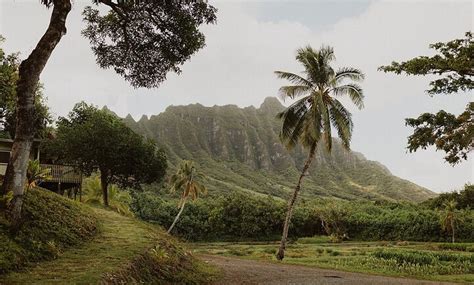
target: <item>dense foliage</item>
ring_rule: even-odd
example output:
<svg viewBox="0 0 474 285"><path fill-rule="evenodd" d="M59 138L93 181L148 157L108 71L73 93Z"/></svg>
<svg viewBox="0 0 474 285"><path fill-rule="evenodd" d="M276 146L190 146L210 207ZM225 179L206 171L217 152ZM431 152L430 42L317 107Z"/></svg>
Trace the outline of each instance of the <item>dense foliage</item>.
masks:
<svg viewBox="0 0 474 285"><path fill-rule="evenodd" d="M469 209L474 210L474 185L466 184L464 189L460 191L456 191L447 193L442 193L435 197L423 202L422 204L430 208L435 209L441 209L444 203L451 200L455 201L457 205L456 205L458 209Z"/></svg>
<svg viewBox="0 0 474 285"><path fill-rule="evenodd" d="M20 63L20 61L17 54L6 54L0 47L0 137L14 138L16 123L16 108L17 104L16 89L16 84L18 80L18 70ZM42 91L42 87L39 83L35 92L35 103L34 101L35 112L34 117L35 137L45 137L48 125L52 122L52 119L47 106ZM0 35L0 45L4 40Z"/></svg>
<svg viewBox="0 0 474 285"><path fill-rule="evenodd" d="M10 225L3 215L0 218L0 274L9 271L20 268L29 262L35 262L44 259L56 258L64 248L76 245L90 238L97 232L98 226L97 219L81 204L56 194L44 189L32 189L27 192L23 209L24 222L14 235L10 233Z"/></svg>
<svg viewBox="0 0 474 285"><path fill-rule="evenodd" d="M166 75L170 70L177 73L181 71L180 66L193 54L205 45L205 36L199 29L199 25L215 23L216 19L216 9L205 1L127 1L93 0L98 4L104 4L112 8L102 16L100 11L89 6L84 9L83 16L87 25L82 34L89 39L98 64L103 68L112 68L135 87L156 87L166 79Z"/></svg>
<svg viewBox="0 0 474 285"><path fill-rule="evenodd" d="M120 189L116 184L111 184L108 189L109 209L123 215L128 216L134 216L130 210L129 206L131 199L129 192L126 190ZM103 205L101 182L98 175L93 175L83 180L82 191L82 202L93 205Z"/></svg>
<svg viewBox="0 0 474 285"><path fill-rule="evenodd" d="M438 150L442 150L446 153L445 160L453 165L463 160L467 160L469 154L474 147L474 102L470 102L466 107L465 111L457 116L442 110L435 114L429 113L422 114L417 118L410 118L406 119L406 125L415 128L413 134L408 139L408 148L411 153L420 148L425 149L430 146L435 145Z"/></svg>
<svg viewBox="0 0 474 285"><path fill-rule="evenodd" d="M450 233L443 231L440 221L440 214L438 210L418 205L405 203L349 201L328 200L302 200L296 208L289 234L292 238L327 234L321 222L321 212L330 205L335 205L339 209L344 209L344 215L339 215L337 221L337 228L345 230L337 233L351 240L381 240L446 241L450 240ZM279 237L282 225L286 203L275 198L239 193L233 193L225 196L218 196L188 204L175 228L175 233L183 238L194 241L221 240L273 240ZM169 226L178 211L177 204L177 199L163 199L152 193L147 192L134 194L132 208L137 216L145 220L155 222L165 227ZM458 241L474 241L474 210L460 210L457 214L459 218L456 235Z"/></svg>
<svg viewBox="0 0 474 285"><path fill-rule="evenodd" d="M474 40L471 32L467 32L464 39L456 39L445 43L439 42L429 46L439 53L431 57L422 56L400 63L394 62L390 65L378 68L386 72L393 72L397 74L405 73L411 75L428 75L432 74L444 77L435 80L430 83L431 89L427 90L429 94L450 94L462 91L468 92L474 89ZM408 148L411 153L420 148L425 149L432 145L446 153L445 160L453 165L467 159L467 155L474 147L474 103L470 102L463 113L457 116L446 112L442 110L435 114L429 113L422 114L417 118L409 118L405 120L407 125L415 128L414 132L408 139Z"/></svg>
<svg viewBox="0 0 474 285"><path fill-rule="evenodd" d="M393 61L391 65L379 67L381 71L388 72L394 72L397 74L405 73L411 75L443 75L444 77L430 82L431 89L427 90L429 94L447 94L456 93L460 91L468 91L474 89L474 81L472 77L474 76L474 40L471 32L466 32L465 38L453 40L445 43L441 42L435 43L430 45L431 48L437 51L436 55L430 57L426 56L422 56L400 63Z"/></svg>
<svg viewBox="0 0 474 285"><path fill-rule="evenodd" d="M68 117L60 117L57 124L58 125L56 137L50 141L44 144L46 152L55 156L57 161L68 163L77 166L88 176L99 169L104 197L104 204L108 205L107 193L108 185L114 183L123 188L127 187L140 188L141 183L149 183L159 181L163 179L167 166L166 158L162 150L158 149L152 140L148 140L135 133L122 122L118 117L106 110L100 110L93 106L82 103L78 103L69 114Z"/></svg>

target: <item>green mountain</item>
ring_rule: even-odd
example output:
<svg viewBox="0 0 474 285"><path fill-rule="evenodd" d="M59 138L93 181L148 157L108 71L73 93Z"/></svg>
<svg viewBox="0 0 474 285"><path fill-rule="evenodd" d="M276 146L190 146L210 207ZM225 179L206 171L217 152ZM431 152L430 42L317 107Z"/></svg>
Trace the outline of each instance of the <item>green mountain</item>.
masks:
<svg viewBox="0 0 474 285"><path fill-rule="evenodd" d="M285 107L275 97L268 97L259 108L252 107L240 108L234 105L207 107L197 104L185 106L170 106L163 113L149 117L144 116L137 122L129 115L123 120L135 131L158 142L166 151L172 165L183 159L195 160L208 178L207 184L210 191L224 193L234 191L244 191L262 194L268 194L286 199L295 184L306 157L306 152L300 148L289 151L279 142L280 121L274 116ZM334 197L351 200L357 199L422 201L434 196L434 193L415 184L392 175L388 169L379 163L367 160L361 153L345 151L335 138L332 154L328 154L322 148L317 150L317 156L303 184L302 196L307 198L318 197Z"/></svg>

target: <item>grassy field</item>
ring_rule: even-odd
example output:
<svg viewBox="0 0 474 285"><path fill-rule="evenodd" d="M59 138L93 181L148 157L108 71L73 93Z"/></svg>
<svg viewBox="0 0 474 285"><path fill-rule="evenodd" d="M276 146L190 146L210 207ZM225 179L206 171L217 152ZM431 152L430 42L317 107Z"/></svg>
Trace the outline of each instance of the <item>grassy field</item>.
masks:
<svg viewBox="0 0 474 285"><path fill-rule="evenodd" d="M403 242L354 242L332 243L325 237L317 237L313 238L303 238L288 246L284 263L335 269L356 272L432 280L459 282L474 282L474 243L466 243L453 246L449 244L437 243ZM276 262L275 254L278 244L274 243L196 243L192 245L194 253L213 254Z"/></svg>
<svg viewBox="0 0 474 285"><path fill-rule="evenodd" d="M215 277L218 271L190 257L187 250L160 229L153 225L120 215L114 212L98 208L88 208L99 220L101 226L100 231L93 239L77 246L69 248L62 252L53 260L40 262L35 265L29 266L18 272L11 272L5 275L0 275L0 284L50 284L54 283L87 284L95 284L160 283L158 282L171 283L182 282L188 284L200 284L208 282Z"/></svg>

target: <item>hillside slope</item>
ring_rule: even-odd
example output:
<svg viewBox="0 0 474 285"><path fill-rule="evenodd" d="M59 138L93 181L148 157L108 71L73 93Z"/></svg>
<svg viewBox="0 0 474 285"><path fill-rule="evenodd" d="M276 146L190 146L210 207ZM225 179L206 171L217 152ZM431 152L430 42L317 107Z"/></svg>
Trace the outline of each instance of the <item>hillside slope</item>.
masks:
<svg viewBox="0 0 474 285"><path fill-rule="evenodd" d="M26 269L28 270L0 275L0 284L143 284L197 284L208 283L213 277L213 269L198 261L173 238L156 226L110 211L81 204L48 191L32 191L28 192L25 208L28 214L33 208L36 214L29 217L28 223L32 228L23 228L19 240L0 230L0 237L4 237L0 246L0 265L15 263L22 252L21 246L14 247L15 251L9 249L14 245L32 244L38 247L25 247L29 254L42 254L42 258L29 258L10 270ZM57 254L43 254L46 249ZM42 259L50 260L36 263Z"/></svg>
<svg viewBox="0 0 474 285"><path fill-rule="evenodd" d="M268 97L259 108L250 107L242 108L233 105L206 107L199 104L184 106L170 106L162 113L148 118L144 116L136 123L130 115L123 120L138 133L154 139L165 149L171 162L175 163L181 159L191 159L196 161L209 178L208 184L211 192L220 193L231 191L250 191L285 198L294 186L307 153L298 148L290 152L281 145L278 135L282 123L274 116L285 107L275 98ZM361 153L345 151L335 139L332 154L328 154L321 148L317 150L317 156L304 182L302 196L309 197L336 197L344 199L398 200L421 201L434 196L433 192L408 181L393 176L387 168L377 162L367 160Z"/></svg>

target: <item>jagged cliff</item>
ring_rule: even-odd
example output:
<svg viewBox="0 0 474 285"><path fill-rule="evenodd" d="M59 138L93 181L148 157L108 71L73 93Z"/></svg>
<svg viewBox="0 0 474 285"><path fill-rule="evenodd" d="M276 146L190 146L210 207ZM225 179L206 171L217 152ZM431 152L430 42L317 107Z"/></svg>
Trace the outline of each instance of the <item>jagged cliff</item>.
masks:
<svg viewBox="0 0 474 285"><path fill-rule="evenodd" d="M289 152L280 142L278 136L281 124L275 115L285 107L276 98L268 97L259 108L252 107L240 108L234 105L207 107L197 104L185 106L170 106L163 113L149 117L144 116L137 122L129 115L124 120L132 129L141 134L154 139L165 149L172 164L182 159L190 159L196 161L208 177L207 183L211 192L249 191L286 198L294 186L307 153L299 147ZM366 160L362 154L345 151L335 139L332 153L328 154L322 148L317 150L317 156L303 184L302 197L336 197L344 199L401 200L420 201L434 196L434 193L415 184L392 175L387 168L377 162Z"/></svg>

